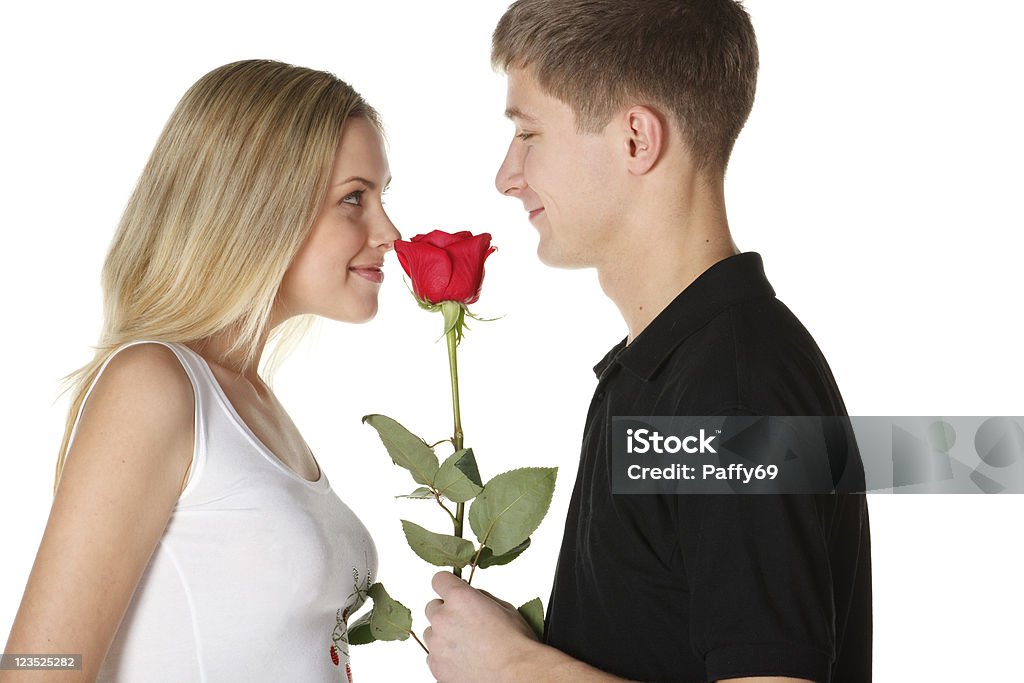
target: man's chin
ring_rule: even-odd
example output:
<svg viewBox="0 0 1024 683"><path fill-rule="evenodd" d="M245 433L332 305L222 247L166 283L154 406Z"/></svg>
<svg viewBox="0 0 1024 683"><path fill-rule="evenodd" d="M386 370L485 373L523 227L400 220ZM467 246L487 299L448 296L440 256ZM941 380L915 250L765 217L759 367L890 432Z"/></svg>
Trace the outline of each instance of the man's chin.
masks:
<svg viewBox="0 0 1024 683"><path fill-rule="evenodd" d="M565 267L557 257L551 248L542 241L538 244L536 253L539 261L543 264L549 267L560 268Z"/></svg>
<svg viewBox="0 0 1024 683"><path fill-rule="evenodd" d="M538 245L537 250L537 256L539 261L543 264L549 267L563 269L579 269L588 267L590 264L583 262L583 260L570 254L565 253L553 248L542 240Z"/></svg>

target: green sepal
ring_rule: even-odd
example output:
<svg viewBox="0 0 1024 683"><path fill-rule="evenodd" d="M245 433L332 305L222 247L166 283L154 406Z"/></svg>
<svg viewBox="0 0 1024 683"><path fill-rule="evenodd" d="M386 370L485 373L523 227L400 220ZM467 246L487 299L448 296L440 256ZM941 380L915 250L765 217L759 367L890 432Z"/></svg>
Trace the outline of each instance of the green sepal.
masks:
<svg viewBox="0 0 1024 683"><path fill-rule="evenodd" d="M499 320L507 316L504 315L492 318L486 318L480 317L474 314L467 308L466 315L467 315L475 320L483 322L490 322Z"/></svg>
<svg viewBox="0 0 1024 683"><path fill-rule="evenodd" d="M502 319L505 315L492 318L483 318L471 312L465 304L455 301L445 301L438 303L432 303L417 296L404 275L402 280L419 307L424 310L430 312L442 311L445 315L445 323L444 332L439 339L445 336L450 329L456 328L457 344L461 342L465 330L471 329L465 321L465 316L469 316L475 320L485 322L490 322ZM445 310L445 304L449 304L449 308L460 307L461 311L457 312Z"/></svg>
<svg viewBox="0 0 1024 683"><path fill-rule="evenodd" d="M444 318L444 331L442 337L454 331L456 341L456 345L460 344L463 337L463 331L466 327L465 320L466 306L460 302L454 301L443 301L439 304Z"/></svg>
<svg viewBox="0 0 1024 683"><path fill-rule="evenodd" d="M419 306L421 308L427 311L432 312L439 310L440 306L437 304L433 304L428 301L422 299L415 294L414 290L410 287L409 282L405 276L403 276L403 282L414 299Z"/></svg>

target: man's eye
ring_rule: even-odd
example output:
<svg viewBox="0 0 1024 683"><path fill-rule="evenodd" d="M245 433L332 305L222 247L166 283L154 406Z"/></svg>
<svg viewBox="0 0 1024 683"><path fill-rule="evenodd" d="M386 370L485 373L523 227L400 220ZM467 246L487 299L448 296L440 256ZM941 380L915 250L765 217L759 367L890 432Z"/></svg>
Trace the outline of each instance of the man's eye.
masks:
<svg viewBox="0 0 1024 683"><path fill-rule="evenodd" d="M347 195L342 199L342 203L347 203L359 206L361 206L361 200L364 190L357 190Z"/></svg>

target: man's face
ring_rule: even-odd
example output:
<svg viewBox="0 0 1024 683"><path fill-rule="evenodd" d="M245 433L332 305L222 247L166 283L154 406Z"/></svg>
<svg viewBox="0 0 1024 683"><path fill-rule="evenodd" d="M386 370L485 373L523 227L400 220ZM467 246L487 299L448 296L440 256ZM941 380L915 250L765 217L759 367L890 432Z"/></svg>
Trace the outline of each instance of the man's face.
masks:
<svg viewBox="0 0 1024 683"><path fill-rule="evenodd" d="M621 163L611 124L598 134L577 133L574 113L567 105L541 91L530 73L519 68L508 71L507 105L506 114L516 125L516 133L496 177L496 188L503 194L520 199L539 235L538 256L543 263L553 267L576 268L595 266L613 252L613 228L619 221L623 207L620 183L615 182L616 165Z"/></svg>

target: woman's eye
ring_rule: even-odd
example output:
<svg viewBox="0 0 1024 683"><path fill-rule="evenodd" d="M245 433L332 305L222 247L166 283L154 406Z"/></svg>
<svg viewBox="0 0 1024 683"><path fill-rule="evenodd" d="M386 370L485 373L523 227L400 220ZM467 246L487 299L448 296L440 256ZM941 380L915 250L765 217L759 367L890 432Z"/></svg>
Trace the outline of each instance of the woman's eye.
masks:
<svg viewBox="0 0 1024 683"><path fill-rule="evenodd" d="M347 195L342 199L342 203L347 203L359 206L361 205L361 200L364 190L357 190Z"/></svg>
<svg viewBox="0 0 1024 683"><path fill-rule="evenodd" d="M524 141L528 140L530 138L535 134L523 132L516 135L515 137Z"/></svg>

